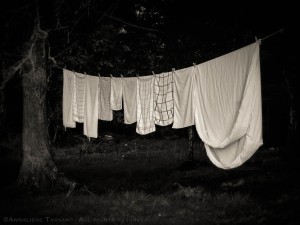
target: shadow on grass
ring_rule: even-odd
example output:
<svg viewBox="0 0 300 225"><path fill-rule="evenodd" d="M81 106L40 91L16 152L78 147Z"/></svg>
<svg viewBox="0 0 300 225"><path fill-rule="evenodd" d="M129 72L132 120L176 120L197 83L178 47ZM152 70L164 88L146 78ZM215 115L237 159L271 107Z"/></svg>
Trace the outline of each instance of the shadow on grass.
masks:
<svg viewBox="0 0 300 225"><path fill-rule="evenodd" d="M293 206L299 204L299 193L300 187L298 175L299 164L295 163L300 157L288 157L280 150L261 149L248 161L243 165L233 170L222 170L212 165L208 159L204 150L200 150L199 143L195 144L195 161L187 161L187 140L183 139L166 142L162 140L148 139L144 140L131 140L118 143L100 143L86 147L81 145L68 148L57 148L55 160L60 171L79 183L72 195L66 198L66 192L50 191L46 194L26 193L17 190L1 194L2 199L0 208L3 216L41 217L47 223L45 216L58 219L71 219L73 224L78 224L83 222L94 223L110 223L126 224L146 222L152 224L296 224L299 210ZM86 151L80 156L83 146Z"/></svg>

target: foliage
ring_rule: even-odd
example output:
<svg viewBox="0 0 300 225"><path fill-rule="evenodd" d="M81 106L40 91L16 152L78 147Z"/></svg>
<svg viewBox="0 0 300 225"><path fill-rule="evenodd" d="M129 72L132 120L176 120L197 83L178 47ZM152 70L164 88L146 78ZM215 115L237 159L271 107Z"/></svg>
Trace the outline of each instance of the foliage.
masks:
<svg viewBox="0 0 300 225"><path fill-rule="evenodd" d="M154 139L150 140L145 139L137 141L125 141L118 143L118 152L114 150L115 144L103 143L98 145L94 152L85 154L79 162L78 157L80 145L73 148L60 148L56 150L56 162L61 171L70 177L78 179L82 185L77 187L71 196L66 197L65 193L58 193L56 189L45 194L32 194L12 191L1 195L0 209L3 216L8 217L32 217L45 219L48 217L58 219L73 218L72 224L80 224L84 220L95 219L120 219L119 224L126 224L125 220L142 219L149 224L275 224L296 224L298 217L297 205L300 199L299 190L299 182L295 180L300 165L296 163L300 157L290 157L286 160L282 160L279 156L279 151L262 149L252 159L242 166L234 170L228 171L221 170L209 163L205 152L197 151L196 159L198 163L195 168L180 168L186 158L187 149L182 148L186 145L187 139L178 139L176 143ZM237 187L232 186L224 187L222 184L242 178L246 181L244 185Z"/></svg>

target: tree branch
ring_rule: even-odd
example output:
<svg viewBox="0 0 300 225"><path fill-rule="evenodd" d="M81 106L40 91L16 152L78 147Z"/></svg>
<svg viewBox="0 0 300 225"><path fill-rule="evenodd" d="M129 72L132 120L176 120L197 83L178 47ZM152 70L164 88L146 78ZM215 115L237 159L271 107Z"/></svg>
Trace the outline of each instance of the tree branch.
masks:
<svg viewBox="0 0 300 225"><path fill-rule="evenodd" d="M4 79L0 85L0 90L3 90L9 81L14 77L17 72L22 70L23 66L28 60L32 60L32 53L34 45L37 39L40 38L46 39L47 37L47 32L46 32L42 30L38 27L36 26L34 30L34 32L29 42L30 44L30 46L27 52L22 59L8 69L4 72L3 77ZM4 73L7 76L4 78Z"/></svg>
<svg viewBox="0 0 300 225"><path fill-rule="evenodd" d="M123 23L132 27L134 27L140 29L146 30L149 31L158 32L160 31L155 29L149 28L148 28L140 26L130 23L118 18L112 16L105 13L103 13L103 15L119 22Z"/></svg>

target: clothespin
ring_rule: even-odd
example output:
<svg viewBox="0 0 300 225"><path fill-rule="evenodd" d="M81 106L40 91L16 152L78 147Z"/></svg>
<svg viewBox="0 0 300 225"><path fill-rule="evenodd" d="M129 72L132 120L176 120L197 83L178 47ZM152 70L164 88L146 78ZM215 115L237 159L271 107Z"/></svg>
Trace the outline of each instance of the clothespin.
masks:
<svg viewBox="0 0 300 225"><path fill-rule="evenodd" d="M136 76L139 80L139 75L137 74L136 75Z"/></svg>
<svg viewBox="0 0 300 225"><path fill-rule="evenodd" d="M172 68L172 71L175 72L175 68Z"/></svg>
<svg viewBox="0 0 300 225"><path fill-rule="evenodd" d="M122 79L123 78L124 78L122 74L120 75Z"/></svg>
<svg viewBox="0 0 300 225"><path fill-rule="evenodd" d="M193 66L196 66L196 63L193 63Z"/></svg>
<svg viewBox="0 0 300 225"><path fill-rule="evenodd" d="M64 69L66 69L66 65L65 64Z"/></svg>
<svg viewBox="0 0 300 225"><path fill-rule="evenodd" d="M113 78L112 74L110 74L110 77Z"/></svg>
<svg viewBox="0 0 300 225"><path fill-rule="evenodd" d="M261 39L258 39L256 35L255 38L256 42L260 43L258 44L261 45Z"/></svg>
<svg viewBox="0 0 300 225"><path fill-rule="evenodd" d="M154 71L152 71L152 74L155 75Z"/></svg>

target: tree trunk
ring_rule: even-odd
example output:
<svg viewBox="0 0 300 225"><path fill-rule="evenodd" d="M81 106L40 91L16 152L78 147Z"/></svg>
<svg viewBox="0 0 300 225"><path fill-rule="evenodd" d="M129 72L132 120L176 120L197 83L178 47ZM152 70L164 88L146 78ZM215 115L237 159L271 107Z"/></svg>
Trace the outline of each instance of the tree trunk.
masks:
<svg viewBox="0 0 300 225"><path fill-rule="evenodd" d="M46 68L45 42L47 35L46 33L37 28L34 32L33 36L29 45L29 52L28 59L24 63L22 72L24 73L22 82L23 88L23 128L22 135L23 157L22 165L20 170L18 182L21 185L41 187L50 183L50 178L55 179L57 173L57 169L51 157L50 151L46 112L46 99L47 83Z"/></svg>

